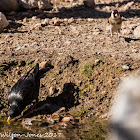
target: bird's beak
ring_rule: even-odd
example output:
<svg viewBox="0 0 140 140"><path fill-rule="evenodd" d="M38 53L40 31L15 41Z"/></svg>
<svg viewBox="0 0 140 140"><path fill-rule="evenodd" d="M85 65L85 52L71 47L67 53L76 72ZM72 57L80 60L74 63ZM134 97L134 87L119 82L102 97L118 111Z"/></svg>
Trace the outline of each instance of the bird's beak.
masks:
<svg viewBox="0 0 140 140"><path fill-rule="evenodd" d="M8 125L9 124L11 119L10 116L9 116L7 120Z"/></svg>

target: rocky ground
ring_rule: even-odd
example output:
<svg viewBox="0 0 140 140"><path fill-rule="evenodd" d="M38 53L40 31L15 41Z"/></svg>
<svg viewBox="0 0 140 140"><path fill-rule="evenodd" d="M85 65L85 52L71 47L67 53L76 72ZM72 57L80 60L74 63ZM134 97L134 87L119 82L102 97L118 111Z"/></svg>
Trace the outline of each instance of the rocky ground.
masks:
<svg viewBox="0 0 140 140"><path fill-rule="evenodd" d="M83 5L82 1L60 2L54 3L54 7L51 11L33 10L4 13L9 21L10 19L10 24L0 36L0 96L1 101L0 106L1 112L1 116L6 116L8 109L7 95L11 88L15 83L24 73L38 62L41 67L49 63L55 67L48 72L47 72L41 80L41 84L39 96L40 106L49 102L56 109L49 108L49 111L57 115L62 114L57 118L59 123L66 122L61 120L65 117L72 117L72 120L77 120L82 121L86 118L96 117L102 119L107 119L110 105L115 90L121 77L130 73L136 72L139 68L140 61L140 38L134 34L134 30L140 25L139 21L140 19L140 3L136 0L131 3L131 1L117 0L96 0L95 9L86 7ZM118 9L125 20L122 26L121 36L119 39L116 33L111 39L108 29L108 19L112 9ZM43 112L40 118L48 119L47 115Z"/></svg>

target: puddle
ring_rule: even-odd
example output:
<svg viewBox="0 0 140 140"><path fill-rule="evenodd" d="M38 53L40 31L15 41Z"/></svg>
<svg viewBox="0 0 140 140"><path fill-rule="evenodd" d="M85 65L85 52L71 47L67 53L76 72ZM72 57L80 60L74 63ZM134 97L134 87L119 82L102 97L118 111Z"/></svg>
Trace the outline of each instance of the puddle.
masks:
<svg viewBox="0 0 140 140"><path fill-rule="evenodd" d="M12 138L10 137L16 137L17 140L30 139L30 140L35 139L42 140L46 139L63 140L101 140L105 139L105 138L107 134L107 122L105 121L96 121L86 120L86 122L79 125L73 126L75 127L70 127L66 128L65 126L63 127L59 127L59 125L57 124L45 126L41 126L31 127L30 126L26 127L26 128L22 126L20 122L16 122L9 124L8 125L5 118L0 120L0 139L3 140L3 139L8 140Z"/></svg>

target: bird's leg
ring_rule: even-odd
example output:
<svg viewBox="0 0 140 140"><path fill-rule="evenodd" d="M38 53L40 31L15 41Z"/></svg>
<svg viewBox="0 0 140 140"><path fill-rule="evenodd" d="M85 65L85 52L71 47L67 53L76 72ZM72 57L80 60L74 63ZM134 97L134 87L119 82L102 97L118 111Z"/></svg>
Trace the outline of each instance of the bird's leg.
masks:
<svg viewBox="0 0 140 140"><path fill-rule="evenodd" d="M116 32L118 33L118 37L117 41L120 41L120 29Z"/></svg>
<svg viewBox="0 0 140 140"><path fill-rule="evenodd" d="M113 42L113 30L111 26L110 30L111 38L111 42Z"/></svg>
<svg viewBox="0 0 140 140"><path fill-rule="evenodd" d="M112 31L111 33L111 39L113 36Z"/></svg>
<svg viewBox="0 0 140 140"><path fill-rule="evenodd" d="M120 30L118 30L118 40L120 37Z"/></svg>
<svg viewBox="0 0 140 140"><path fill-rule="evenodd" d="M110 41L113 42L113 31L111 27L110 30L110 35L111 33Z"/></svg>
<svg viewBox="0 0 140 140"><path fill-rule="evenodd" d="M110 29L111 39L113 35L112 27Z"/></svg>

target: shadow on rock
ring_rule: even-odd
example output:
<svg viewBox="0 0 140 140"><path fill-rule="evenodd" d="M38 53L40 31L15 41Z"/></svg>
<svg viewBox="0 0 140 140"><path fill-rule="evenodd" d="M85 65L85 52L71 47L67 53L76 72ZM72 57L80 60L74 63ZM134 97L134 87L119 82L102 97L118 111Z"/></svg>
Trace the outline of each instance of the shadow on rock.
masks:
<svg viewBox="0 0 140 140"><path fill-rule="evenodd" d="M132 2L132 0L124 0L126 1L118 2L114 2L110 3L106 4L108 3L102 4L97 4L96 6L102 7L107 6L116 6L116 4L119 4L119 6L125 5L130 2ZM134 3L139 2L139 0L133 0Z"/></svg>
<svg viewBox="0 0 140 140"><path fill-rule="evenodd" d="M54 17L58 17L62 19L66 18L70 18L72 17L76 19L79 18L84 18L82 19L91 18L97 19L100 18L109 18L110 16L111 11L107 12L108 11L99 10L102 9L104 7L108 6L112 7L113 5L115 9L117 3L120 6L125 6L130 2L132 2L132 0L126 0L128 1L119 2L115 2L99 4L96 4L94 9L92 8L87 7L83 4L76 6L68 8L63 8L65 7L60 8L58 12L56 13L49 13L35 9L31 10L25 10L21 9L14 17L16 17L17 20L21 20L25 18L30 18L34 16L36 16L41 19L50 18L50 19ZM140 9L132 9L131 6L127 8L129 9L122 11L124 12L119 12L121 15L122 16L126 18L129 18L137 16L140 17ZM134 0L133 3L139 2L139 0ZM6 17L9 19L11 19L11 16Z"/></svg>
<svg viewBox="0 0 140 140"><path fill-rule="evenodd" d="M125 41L129 43L132 41L139 41L140 39L127 38L125 38Z"/></svg>
<svg viewBox="0 0 140 140"><path fill-rule="evenodd" d="M15 21L11 21L7 28L4 30L4 33L24 33L29 31L19 31L18 28L24 25L20 23L16 23ZM10 28L11 31L9 31Z"/></svg>
<svg viewBox="0 0 140 140"><path fill-rule="evenodd" d="M100 7L101 8L107 6L116 6L116 4L119 4L120 6L128 4L130 2L132 2L131 0L127 0L129 1L118 2L114 2L107 4L108 3L102 4L96 4L94 10L93 8L89 8L83 5L79 5L65 10L64 12L62 7L62 11L60 8L60 12L56 13L56 16L60 18L72 18L70 17L77 18L109 18L110 16L111 11L109 12L105 11L101 11L97 9L96 8L96 7ZM121 16L122 16L126 18L128 18L136 16L140 16L140 10L138 9L128 9L128 10L121 12L120 11ZM134 0L133 2L139 2L138 0ZM129 14L133 12L136 14Z"/></svg>

